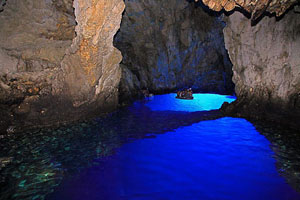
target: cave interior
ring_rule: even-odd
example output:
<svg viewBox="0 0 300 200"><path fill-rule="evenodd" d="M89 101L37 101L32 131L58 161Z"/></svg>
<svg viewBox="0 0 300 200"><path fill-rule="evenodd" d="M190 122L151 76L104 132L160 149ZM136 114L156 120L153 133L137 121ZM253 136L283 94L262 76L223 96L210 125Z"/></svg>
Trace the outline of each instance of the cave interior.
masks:
<svg viewBox="0 0 300 200"><path fill-rule="evenodd" d="M28 130L35 138L43 136L45 128L52 130L44 134L67 132L77 138L83 137L72 130L79 131L88 126L95 132L99 131L99 126L93 123L102 123L102 132L111 132L111 137L104 134L107 141L114 143L114 139L128 142L130 127L136 122L144 126L135 132L135 138L148 137L148 132L161 133L174 130L201 121L222 119L220 124L227 123L226 116L235 119L245 119L253 123L256 129L275 146L284 148L277 151L288 152L289 156L277 159L278 165L287 181L296 191L300 191L299 158L300 125L300 0L294 0L167 0L21 0L0 0L0 140L4 141L1 146L0 163L0 186L10 187L6 183L19 184L20 191L0 190L0 198L23 199L27 194L23 186L27 180L8 176L16 168L10 167L19 164L14 146L21 148L28 139L26 135ZM189 88L196 94L192 101L176 104L166 96ZM217 108L198 110L194 110L203 97L218 104ZM113 150L93 142L102 140L91 135L86 131L86 136L91 146L97 146L97 151L109 152ZM149 92L162 99L143 104L140 111L136 111L136 102L144 101ZM89 160L94 159L91 149L83 144L78 144L79 148L87 150L83 157ZM228 96L227 101L221 102L209 94ZM113 131L113 123L121 129L127 129L120 133ZM297 192L280 198L295 198L300 197ZM56 136L59 144L67 137L68 133L62 136ZM187 114L175 106L183 107L194 112ZM133 105L134 114L123 113L125 109L131 109ZM170 123L164 127L157 125L165 120ZM158 113L169 106L170 113ZM38 190L42 198L49 193ZM62 198L58 194L48 198L57 199ZM63 158L61 162L67 169L67 163ZM67 151L64 147L65 155L74 156ZM43 145L46 141L39 141L37 145ZM232 121L238 124L245 121ZM275 127L276 131L267 131ZM53 174L63 173L59 170ZM105 118L110 116L112 121ZM145 109L145 105L152 107ZM108 198L115 199L115 195Z"/></svg>

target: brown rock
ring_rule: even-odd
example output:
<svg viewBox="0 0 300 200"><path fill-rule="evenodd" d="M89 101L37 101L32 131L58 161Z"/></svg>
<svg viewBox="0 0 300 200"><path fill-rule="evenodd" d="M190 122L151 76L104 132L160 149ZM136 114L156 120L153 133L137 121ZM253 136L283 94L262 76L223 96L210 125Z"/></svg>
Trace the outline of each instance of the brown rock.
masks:
<svg viewBox="0 0 300 200"><path fill-rule="evenodd" d="M121 70L120 72L119 64L122 58L121 54L113 45L113 37L119 28L123 10L124 10L124 3L120 0L104 1L106 0L98 0L94 1L90 0L75 0L74 4L75 10L76 20L78 24L76 28L77 35L62 64L65 74L65 79L69 94L77 103L81 102L102 101L103 105L108 104L116 106L118 101L118 85L120 80Z"/></svg>
<svg viewBox="0 0 300 200"><path fill-rule="evenodd" d="M121 72L119 64L122 58L120 53L113 45L113 38L119 27L124 7L123 0L65 0L61 1L55 0L50 1L40 0L10 0L0 14L0 102L21 105L15 109L16 113L30 113L21 119L36 123L52 123L61 120L75 119L73 112L78 114L77 118L90 112L95 114L95 110L105 112L117 106L118 102L118 88ZM45 107L44 118L37 120L40 109ZM34 101L24 97L28 94L38 96ZM75 101L79 108L73 107Z"/></svg>
<svg viewBox="0 0 300 200"><path fill-rule="evenodd" d="M29 103L25 102L22 103L17 107L14 109L14 113L18 115L26 114L30 112L31 107Z"/></svg>
<svg viewBox="0 0 300 200"><path fill-rule="evenodd" d="M242 0L203 0L203 3L208 6L211 10L220 11L223 7L226 11L230 11L233 10L236 6L240 7L244 9L248 12L252 14L252 21L254 21L260 17L265 11L267 11L271 13L276 13L276 16L279 16L286 12L286 10L290 8L293 5L297 3L297 0L250 0L246 1Z"/></svg>
<svg viewBox="0 0 300 200"><path fill-rule="evenodd" d="M300 119L300 113L296 98L300 92L300 56L299 58L300 46L299 28L300 26L300 14L290 11L284 18L278 21L273 17L264 17L257 25L252 26L248 23L248 19L240 13L236 12L229 16L224 32L225 38L225 44L231 60L233 64L233 80L235 84L235 90L238 98L237 102L232 105L244 115L270 115L276 113L285 117L288 113L291 122ZM249 105L244 108L243 105Z"/></svg>

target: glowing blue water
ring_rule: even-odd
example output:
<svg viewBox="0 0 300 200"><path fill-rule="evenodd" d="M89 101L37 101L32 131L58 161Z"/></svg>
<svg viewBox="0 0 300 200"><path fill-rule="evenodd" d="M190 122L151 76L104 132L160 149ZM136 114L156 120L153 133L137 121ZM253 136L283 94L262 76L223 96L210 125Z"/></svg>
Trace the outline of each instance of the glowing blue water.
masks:
<svg viewBox="0 0 300 200"><path fill-rule="evenodd" d="M226 117L220 119L200 122L178 128L171 132L167 132L148 139L140 139L123 145L114 155L97 159L97 165L83 171L76 176L65 181L49 198L54 199L128 199L132 200L139 199L165 199L242 200L264 200L268 199L275 200L293 200L300 199L300 195L292 189L278 173L275 166L275 161L267 139L256 131L252 124L244 119ZM228 99L222 96L208 95L201 99L199 94L193 101L175 99L173 94L157 96L151 101L137 103L128 111L133 112L145 106L155 110L182 110L176 107L181 104L190 111L194 102L195 110L213 108L217 108L221 102ZM144 128L144 123L132 121L130 117L127 121L118 123L131 124L138 130L141 124ZM216 101L202 104L196 101L198 96L201 101L214 99ZM157 125L168 124L170 120L159 120ZM147 109L142 112L144 116L153 111Z"/></svg>
<svg viewBox="0 0 300 200"><path fill-rule="evenodd" d="M236 99L236 98L232 96L213 94L193 94L194 98L195 99L191 100L176 99L176 94L172 93L173 94L161 95L157 95L150 98L150 101L145 104L147 106L151 108L151 110L158 111L164 111L168 110L175 111L186 111L190 112L197 111L206 111L210 110L219 109L224 102L226 102L230 103Z"/></svg>

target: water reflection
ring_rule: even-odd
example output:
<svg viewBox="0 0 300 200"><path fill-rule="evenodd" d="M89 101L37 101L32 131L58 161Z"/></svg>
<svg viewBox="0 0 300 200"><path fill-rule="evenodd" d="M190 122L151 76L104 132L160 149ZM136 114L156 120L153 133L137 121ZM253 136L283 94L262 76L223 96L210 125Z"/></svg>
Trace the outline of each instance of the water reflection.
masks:
<svg viewBox="0 0 300 200"><path fill-rule="evenodd" d="M269 143L264 136L260 135L250 123L243 119L222 118L217 120L200 122L190 126L178 128L174 131L146 140L138 140L124 145L113 155L108 158L96 160L100 164L87 169L74 178L65 181L55 193L51 195L49 199L250 199L270 199L274 200L293 199L299 199L300 195L293 190L276 171L273 153L269 147Z"/></svg>
<svg viewBox="0 0 300 200"><path fill-rule="evenodd" d="M267 140L256 132L250 123L242 119L225 118L213 121L221 116L219 111L199 112L199 106L191 107L190 102L198 103L196 99L192 101L181 100L183 106L189 104L190 110L195 112L185 112L174 109L179 101L170 95L160 96L152 100L140 101L129 107L120 110L105 117L61 127L56 129L44 129L32 130L3 137L0 137L0 160L5 157L10 163L0 167L0 199L43 199L46 195L55 191L52 195L48 196L49 199L86 199L84 192L89 193L91 199L100 195L118 199L122 196L126 199L142 199L188 197L194 193L197 195L199 190L206 194L208 198L216 199L214 195L222 195L226 199L235 199L244 192L247 184L257 175L258 171L251 169L259 166L261 173L270 175L271 179L252 180L259 185L259 181L266 182L265 180L271 181L268 188L273 190L275 186L279 187L278 191L290 195L296 195L289 186L287 186L274 170L275 160L271 158L272 154L269 148ZM245 178L240 188L237 183L239 175L235 171L253 175ZM221 186L226 183L237 189L233 195L232 190L225 191ZM151 182L165 188L162 192L157 192L157 186L150 188ZM251 188L260 191L266 189L266 186L258 187ZM180 189L177 183L185 184L188 186ZM215 101L214 109L222 105ZM114 195L107 191L119 190ZM286 154L288 159L295 154ZM210 101L210 97L201 99ZM199 182L201 176L205 182ZM243 162L243 165L238 165L239 161ZM211 191L215 183L215 191ZM254 165L251 160L259 163ZM203 122L201 120L213 120ZM290 145L292 149L297 147ZM227 163L226 159L232 162ZM144 195L149 194L149 198ZM290 196L292 200L295 196Z"/></svg>
<svg viewBox="0 0 300 200"><path fill-rule="evenodd" d="M212 110L219 109L224 102L228 102L229 103L233 102L236 98L233 96L226 95L210 94L193 94L194 98L193 100L189 100L177 99L175 98L176 94L169 94L167 95L157 95L151 98L151 101L147 102L146 105L154 111L165 111L169 110L174 111L184 111L188 112L203 111L207 111ZM139 102L134 103L139 105Z"/></svg>

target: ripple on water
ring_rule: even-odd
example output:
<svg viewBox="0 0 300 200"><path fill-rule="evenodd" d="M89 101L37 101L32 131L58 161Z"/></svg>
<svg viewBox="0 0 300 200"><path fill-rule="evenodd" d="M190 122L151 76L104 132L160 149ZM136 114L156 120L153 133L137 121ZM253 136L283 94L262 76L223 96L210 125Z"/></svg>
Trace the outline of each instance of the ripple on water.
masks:
<svg viewBox="0 0 300 200"><path fill-rule="evenodd" d="M103 197L110 199L122 198L127 199L249 199L271 199L275 200L290 199L299 199L300 195L292 189L276 171L274 155L269 146L270 142L256 131L252 124L243 119L233 118L222 118L217 120L200 122L189 126L178 128L173 132L169 132L151 139L138 140L125 144L113 155L108 159L98 159L99 166L92 167L85 170L75 178L67 181L54 193L50 199L62 199L66 198L83 199L95 199Z"/></svg>
<svg viewBox="0 0 300 200"><path fill-rule="evenodd" d="M197 111L219 108L224 101L233 101L234 97L218 95L196 95L193 101L175 99L173 94L155 96L153 100L139 101L127 108L122 109L105 117L61 127L54 129L44 129L32 130L3 137L0 142L0 160L9 160L0 168L0 199L43 199L48 193L48 199L196 199L299 199L299 195L286 183L276 170L276 166L280 163L279 167L290 175L297 172L296 168L299 164L297 146L292 144L296 137L288 138L282 137L285 133L272 129L264 130L269 141L257 132L251 123L243 119L227 118L201 122L201 119L212 119L216 117ZM290 180L299 180L295 174ZM275 158L281 157L278 163ZM271 135L275 135L276 139L272 139Z"/></svg>

